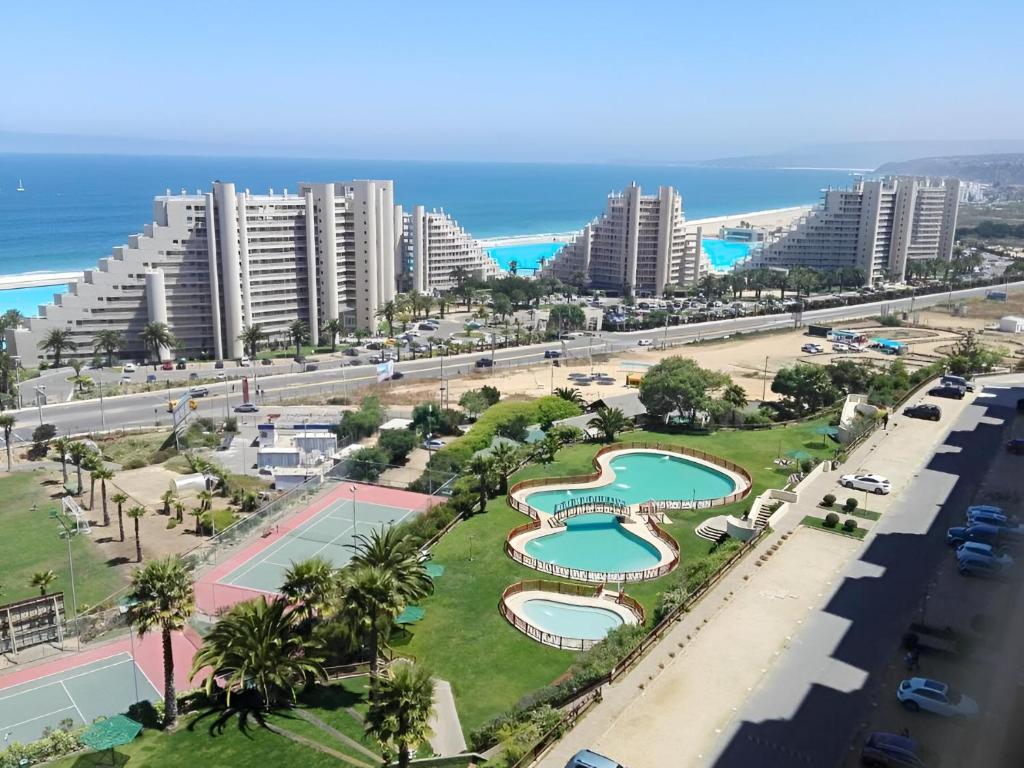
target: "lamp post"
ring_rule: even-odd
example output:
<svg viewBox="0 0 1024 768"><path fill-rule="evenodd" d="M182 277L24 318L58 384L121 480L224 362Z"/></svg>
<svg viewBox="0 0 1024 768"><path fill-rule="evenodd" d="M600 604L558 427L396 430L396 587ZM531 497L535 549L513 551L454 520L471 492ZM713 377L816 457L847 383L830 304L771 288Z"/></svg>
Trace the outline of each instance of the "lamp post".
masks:
<svg viewBox="0 0 1024 768"><path fill-rule="evenodd" d="M79 615L76 591L71 542L71 530L55 508L50 510L49 516L58 522L63 530L64 537L67 543L68 557L73 609L75 616L75 625L77 649L81 651L81 645Z"/></svg>
<svg viewBox="0 0 1024 768"><path fill-rule="evenodd" d="M46 401L46 385L33 386L36 396L36 403L38 411L40 426L42 426L43 422L42 409L41 411L42 406Z"/></svg>
<svg viewBox="0 0 1024 768"><path fill-rule="evenodd" d="M356 534L357 517L356 516L356 496L357 486L353 483L350 487L350 491L352 495L352 511L353 533L354 538Z"/></svg>
<svg viewBox="0 0 1024 768"><path fill-rule="evenodd" d="M767 382L768 364L769 358L766 354L763 379L762 404L764 403L766 396Z"/></svg>

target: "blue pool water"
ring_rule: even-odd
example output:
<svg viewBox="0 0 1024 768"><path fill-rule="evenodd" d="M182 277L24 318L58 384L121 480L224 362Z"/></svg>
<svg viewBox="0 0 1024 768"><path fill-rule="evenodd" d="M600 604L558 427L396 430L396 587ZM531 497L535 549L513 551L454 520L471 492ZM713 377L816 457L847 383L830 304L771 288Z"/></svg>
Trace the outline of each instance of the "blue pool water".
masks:
<svg viewBox="0 0 1024 768"><path fill-rule="evenodd" d="M511 261L515 260L519 271L525 275L531 274L540 267L540 258L549 259L565 244L557 241L557 243L542 243L522 245L498 246L487 248L487 252L504 270L508 270Z"/></svg>
<svg viewBox="0 0 1024 768"><path fill-rule="evenodd" d="M702 246L714 271L726 271L731 269L740 261L744 259L749 255L750 245L746 243L740 243L711 238L702 238Z"/></svg>
<svg viewBox="0 0 1024 768"><path fill-rule="evenodd" d="M586 514L567 519L565 530L530 540L525 545L525 553L539 560L570 568L604 572L637 571L655 567L660 563L660 556L656 547L621 526L613 514Z"/></svg>
<svg viewBox="0 0 1024 768"><path fill-rule="evenodd" d="M9 309L16 309L26 316L38 316L38 306L42 304L53 303L53 296L57 293L63 293L67 291L67 285L61 285L0 290L0 313Z"/></svg>
<svg viewBox="0 0 1024 768"><path fill-rule="evenodd" d="M622 617L613 611L592 606L581 606L545 599L531 599L524 602L521 609L522 616L532 625L548 633L564 637L588 640L601 640L611 631L623 623Z"/></svg>
<svg viewBox="0 0 1024 768"><path fill-rule="evenodd" d="M552 513L558 504L574 498L593 496L604 496L616 498L626 504L635 504L650 501L695 499L700 500L719 498L734 493L736 486L732 479L722 472L684 458L643 451L636 451L622 454L613 459L610 464L616 478L604 485L582 489L565 489L537 491L526 495L526 502L540 511Z"/></svg>

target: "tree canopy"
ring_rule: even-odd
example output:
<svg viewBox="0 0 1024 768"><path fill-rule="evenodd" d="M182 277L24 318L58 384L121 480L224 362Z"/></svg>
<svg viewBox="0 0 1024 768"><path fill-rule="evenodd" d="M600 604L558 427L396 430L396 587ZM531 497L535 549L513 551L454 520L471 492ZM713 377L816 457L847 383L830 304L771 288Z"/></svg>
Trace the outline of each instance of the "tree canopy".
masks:
<svg viewBox="0 0 1024 768"><path fill-rule="evenodd" d="M698 411L704 409L710 401L712 393L730 383L729 377L719 372L701 368L691 358L671 357L663 360L651 368L644 377L639 387L639 397L650 415L665 418L675 410L693 419Z"/></svg>

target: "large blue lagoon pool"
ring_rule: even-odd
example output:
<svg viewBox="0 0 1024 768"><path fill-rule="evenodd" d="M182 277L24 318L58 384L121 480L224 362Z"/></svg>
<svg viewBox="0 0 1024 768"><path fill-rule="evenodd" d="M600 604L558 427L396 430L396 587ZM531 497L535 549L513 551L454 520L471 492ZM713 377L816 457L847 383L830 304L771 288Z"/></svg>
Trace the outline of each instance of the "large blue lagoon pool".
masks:
<svg viewBox="0 0 1024 768"><path fill-rule="evenodd" d="M740 261L748 257L750 249L750 245L746 243L740 243L711 238L702 238L702 248L707 255L711 266L714 271L729 271Z"/></svg>
<svg viewBox="0 0 1024 768"><path fill-rule="evenodd" d="M703 500L719 498L733 493L736 489L734 481L724 473L708 466L679 457L644 451L635 451L617 455L609 464L615 476L613 481L608 477L607 484L587 488L540 490L526 495L526 502L540 511L553 513L558 505L569 500L598 496L611 497L629 505L653 501L684 500Z"/></svg>
<svg viewBox="0 0 1024 768"><path fill-rule="evenodd" d="M614 611L594 606L573 605L558 601L543 599L529 599L524 602L520 610L523 616L529 623L545 632L562 637L587 640L601 640L611 631L623 623L622 617Z"/></svg>
<svg viewBox="0 0 1024 768"><path fill-rule="evenodd" d="M657 566L661 560L659 552L653 545L637 536L620 525L613 514L585 514L567 519L565 530L529 540L525 545L525 553L539 560L573 569L588 570L608 573L645 570Z"/></svg>
<svg viewBox="0 0 1024 768"><path fill-rule="evenodd" d="M518 270L526 274L531 274L540 267L541 258L548 260L566 243L556 242L541 243L488 247L487 252L492 259L497 262L502 269L508 270L512 261L516 261Z"/></svg>

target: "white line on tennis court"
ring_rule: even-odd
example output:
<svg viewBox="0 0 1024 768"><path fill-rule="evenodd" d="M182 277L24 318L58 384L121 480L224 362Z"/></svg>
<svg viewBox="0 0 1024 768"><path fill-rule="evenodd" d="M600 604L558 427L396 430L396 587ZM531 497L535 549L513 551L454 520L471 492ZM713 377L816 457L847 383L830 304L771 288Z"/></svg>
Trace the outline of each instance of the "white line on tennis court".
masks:
<svg viewBox="0 0 1024 768"><path fill-rule="evenodd" d="M16 697L22 694L31 692L54 685L57 682L62 682L75 679L89 675L93 673L118 666L126 662L132 662L131 658L127 653L122 652L108 658L112 659L122 657L119 661L66 677L61 677L59 681L55 681L36 686L32 688L24 689L5 696L0 696L0 702ZM62 674L61 672L56 672L36 678L35 682L58 676ZM90 662L77 667L69 668L71 669L81 669L88 665L96 662ZM10 686L13 688L18 686Z"/></svg>
<svg viewBox="0 0 1024 768"><path fill-rule="evenodd" d="M84 724L87 720L77 705L77 703L66 686L63 680L59 681L61 686L76 711Z"/></svg>
<svg viewBox="0 0 1024 768"><path fill-rule="evenodd" d="M50 717L59 713L74 709L81 717L81 713L76 706L73 704L70 706L55 710L15 723L0 723L0 730L6 732L35 721ZM83 723L85 722L83 717Z"/></svg>

